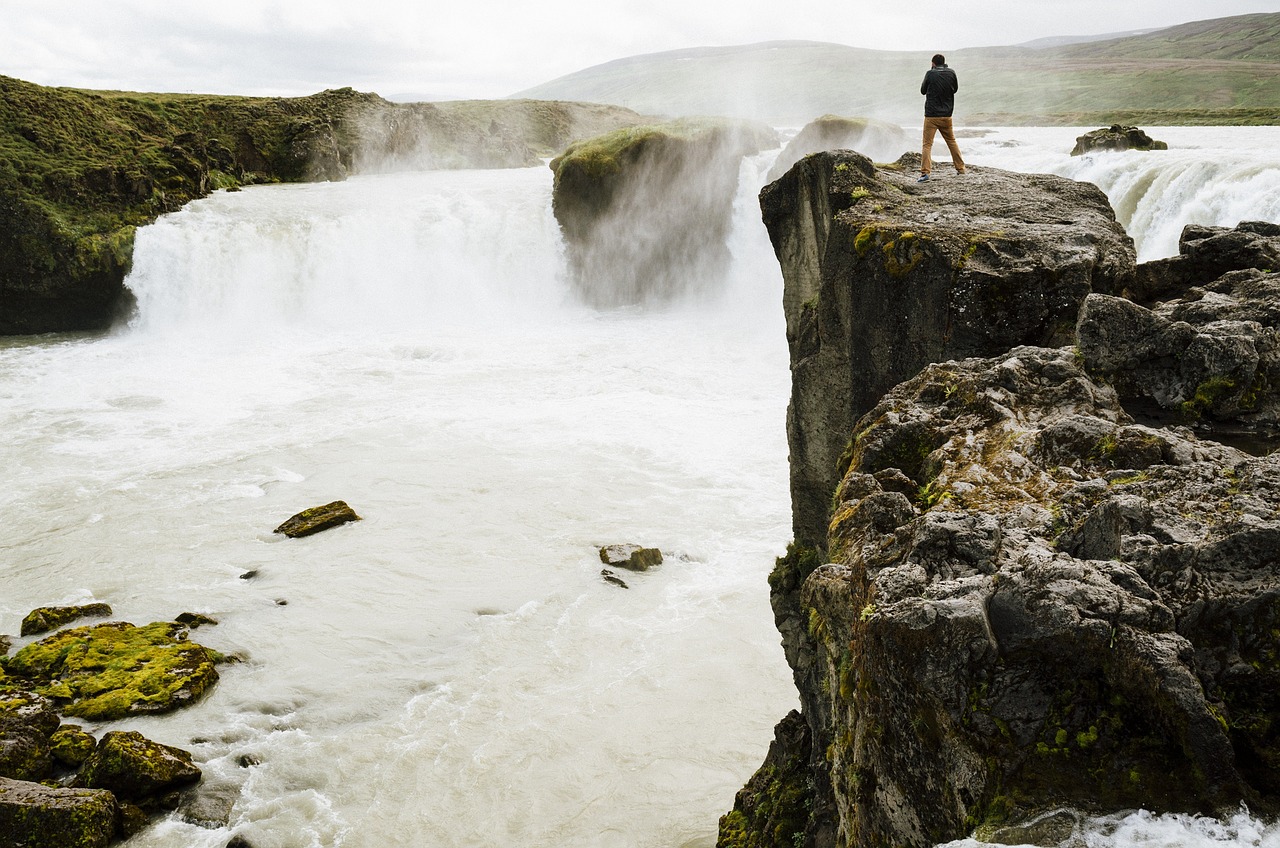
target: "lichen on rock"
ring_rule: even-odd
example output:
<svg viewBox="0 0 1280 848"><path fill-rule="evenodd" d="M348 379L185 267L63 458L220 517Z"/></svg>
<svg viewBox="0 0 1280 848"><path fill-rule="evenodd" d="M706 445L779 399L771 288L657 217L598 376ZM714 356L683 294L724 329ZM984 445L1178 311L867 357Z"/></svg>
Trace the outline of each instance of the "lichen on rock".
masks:
<svg viewBox="0 0 1280 848"><path fill-rule="evenodd" d="M321 506L306 509L292 516L276 528L274 532L293 538L305 537L349 522L362 520L345 501L338 500Z"/></svg>
<svg viewBox="0 0 1280 848"><path fill-rule="evenodd" d="M219 654L186 639L186 628L175 622L157 622L139 628L127 622L111 622L65 630L25 647L6 661L7 672L25 678L35 691L59 704L63 713L99 721L173 710L198 698L219 679L215 667Z"/></svg>
<svg viewBox="0 0 1280 848"><path fill-rule="evenodd" d="M50 631L83 617L109 616L113 613L110 605L105 603L93 603L84 605L68 606L42 607L31 611L23 619L20 632L22 636L36 635Z"/></svg>

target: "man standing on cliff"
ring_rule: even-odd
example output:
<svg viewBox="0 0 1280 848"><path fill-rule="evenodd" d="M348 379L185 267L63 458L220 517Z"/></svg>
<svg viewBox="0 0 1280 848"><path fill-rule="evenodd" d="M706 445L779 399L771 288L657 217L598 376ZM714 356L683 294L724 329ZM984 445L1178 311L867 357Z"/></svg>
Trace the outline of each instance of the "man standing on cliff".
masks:
<svg viewBox="0 0 1280 848"><path fill-rule="evenodd" d="M932 66L925 76L920 89L925 98L921 172L918 182L929 181L932 167L931 150L935 134L940 132L952 156L952 162L958 174L965 174L965 166L953 132L952 117L954 106L954 94L959 89L956 73L946 65L943 54L935 54L932 58Z"/></svg>

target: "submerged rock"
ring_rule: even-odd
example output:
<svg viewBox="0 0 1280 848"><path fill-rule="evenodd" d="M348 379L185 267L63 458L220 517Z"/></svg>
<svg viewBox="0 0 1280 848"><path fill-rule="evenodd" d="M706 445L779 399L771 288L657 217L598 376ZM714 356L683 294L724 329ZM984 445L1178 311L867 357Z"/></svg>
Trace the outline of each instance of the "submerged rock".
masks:
<svg viewBox="0 0 1280 848"><path fill-rule="evenodd" d="M599 551L600 559L605 565L623 568L633 571L645 571L652 567L662 564L663 558L661 551L656 548L647 548L633 544L615 544L602 547Z"/></svg>
<svg viewBox="0 0 1280 848"><path fill-rule="evenodd" d="M57 703L65 714L98 721L122 718L129 715L165 712L193 702L217 681L217 653L186 639L186 628L175 622L157 622L140 628L126 622L112 622L63 631L20 649L6 664L7 672L29 681L32 689Z"/></svg>
<svg viewBox="0 0 1280 848"><path fill-rule="evenodd" d="M602 578L605 582L623 589L629 589L628 584L620 578L613 572L607 569L602 569L600 573Z"/></svg>
<svg viewBox="0 0 1280 848"><path fill-rule="evenodd" d="M549 164L554 172L553 209L565 238L570 280L577 294L590 305L606 308L667 301L682 296L715 292L723 281L731 258L727 243L742 156L776 145L776 135L769 127L740 121L683 119L671 122L623 129L573 144Z"/></svg>
<svg viewBox="0 0 1280 848"><path fill-rule="evenodd" d="M761 209L784 279L784 306L792 372L792 391L787 420L795 540L803 547L823 548L832 494L846 464L853 423L895 385L931 362L976 355L994 355L1020 344L1070 344L1080 306L1090 292L1117 293L1133 279L1135 260L1132 242L1117 222L1105 195L1094 186L1048 175L1025 175L988 168L974 168L965 177L917 184L913 178L919 155L905 156L892 166L878 166L856 152L838 151L811 154L760 193Z"/></svg>
<svg viewBox="0 0 1280 848"><path fill-rule="evenodd" d="M292 538L305 537L343 524L362 519L344 501L338 500L325 505L308 509L294 515L277 527L273 532L282 534Z"/></svg>
<svg viewBox="0 0 1280 848"><path fill-rule="evenodd" d="M92 603L87 605L71 606L44 607L33 610L23 619L20 632L22 636L36 635L54 630L80 618L89 617L108 616L112 615L112 608L107 603Z"/></svg>
<svg viewBox="0 0 1280 848"><path fill-rule="evenodd" d="M1136 127L1121 126L1117 124L1091 131L1077 138L1076 143L1071 152L1072 157L1096 151L1115 151L1138 150L1142 151L1167 150L1168 146L1165 142L1153 140L1142 130Z"/></svg>
<svg viewBox="0 0 1280 848"><path fill-rule="evenodd" d="M103 790L52 788L39 784L0 777L0 845L17 846L24 848L106 848L116 832L117 805L113 794Z"/></svg>

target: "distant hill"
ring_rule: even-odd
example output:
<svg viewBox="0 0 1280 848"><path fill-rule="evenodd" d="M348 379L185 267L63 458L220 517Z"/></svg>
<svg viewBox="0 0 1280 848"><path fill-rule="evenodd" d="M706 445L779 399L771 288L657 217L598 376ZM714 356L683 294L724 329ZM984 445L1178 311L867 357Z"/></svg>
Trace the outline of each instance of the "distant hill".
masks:
<svg viewBox="0 0 1280 848"><path fill-rule="evenodd" d="M957 116L958 123L1112 123L1145 116L1147 123L1280 123L1280 12L1217 19L1087 41L1074 38L1050 39L1010 46L943 51L961 79ZM721 115L756 118L780 125L800 125L824 114L859 115L903 123L918 122L922 102L917 89L929 62L927 54L864 49L829 43L788 41L719 48L697 48L636 56L597 65L520 92L515 97L612 103L653 115Z"/></svg>

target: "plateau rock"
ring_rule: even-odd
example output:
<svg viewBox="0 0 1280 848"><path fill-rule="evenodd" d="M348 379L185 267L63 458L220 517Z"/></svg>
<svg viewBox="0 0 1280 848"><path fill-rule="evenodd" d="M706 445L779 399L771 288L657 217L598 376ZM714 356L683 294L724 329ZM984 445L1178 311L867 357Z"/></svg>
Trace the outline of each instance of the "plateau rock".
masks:
<svg viewBox="0 0 1280 848"><path fill-rule="evenodd" d="M823 548L833 491L839 481L854 422L896 384L915 375L925 364L970 356L993 355L1021 344L1055 345L1072 343L1078 311L1087 294L1118 292L1131 282L1136 264L1132 242L1119 225L1104 194L1094 186L1048 175L1026 175L978 167L963 178L917 184L910 173L918 167L918 154L908 154L891 166L878 166L854 151L811 154L760 193L761 211L784 276L784 306L792 372L792 393L787 420L795 539L802 546Z"/></svg>

